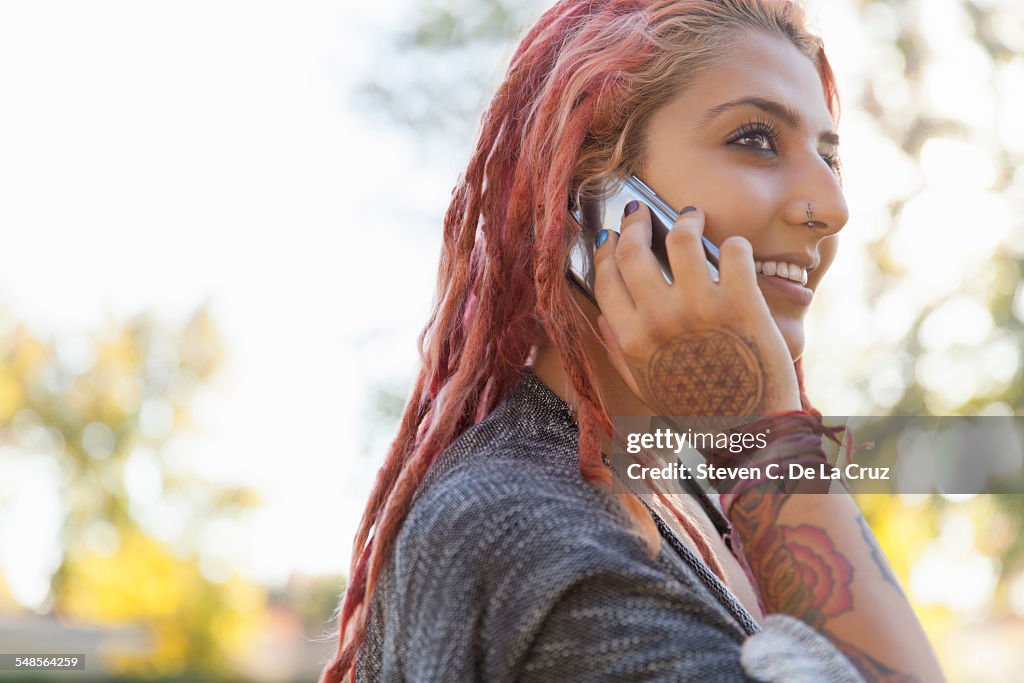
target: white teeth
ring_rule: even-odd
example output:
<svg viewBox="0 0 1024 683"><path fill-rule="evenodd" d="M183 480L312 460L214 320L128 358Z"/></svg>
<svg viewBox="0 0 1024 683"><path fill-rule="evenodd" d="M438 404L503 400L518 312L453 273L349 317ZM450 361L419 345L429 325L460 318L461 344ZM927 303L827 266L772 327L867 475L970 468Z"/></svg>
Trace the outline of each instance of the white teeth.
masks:
<svg viewBox="0 0 1024 683"><path fill-rule="evenodd" d="M807 271L803 267L793 264L783 262L765 261L767 262L755 261L755 265L756 271L765 275L781 277L805 285L808 279Z"/></svg>

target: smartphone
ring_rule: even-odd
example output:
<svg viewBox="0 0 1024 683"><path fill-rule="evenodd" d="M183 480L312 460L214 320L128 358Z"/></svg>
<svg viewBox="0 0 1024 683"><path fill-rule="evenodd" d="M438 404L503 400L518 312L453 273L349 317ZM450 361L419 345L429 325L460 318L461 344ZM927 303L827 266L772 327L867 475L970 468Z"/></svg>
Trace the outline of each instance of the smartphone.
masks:
<svg viewBox="0 0 1024 683"><path fill-rule="evenodd" d="M665 279L671 284L673 279L665 245L665 237L678 218L678 214L648 186L635 175L628 175L611 188L611 194L604 200L592 200L584 199L579 207L569 213L581 230L581 235L571 252L567 276L596 307L597 303L594 293L594 245L597 234L603 229L619 231L625 205L633 199L642 202L650 208L652 227L652 249ZM702 238L707 265L712 279L717 282L719 278L719 249L703 235Z"/></svg>

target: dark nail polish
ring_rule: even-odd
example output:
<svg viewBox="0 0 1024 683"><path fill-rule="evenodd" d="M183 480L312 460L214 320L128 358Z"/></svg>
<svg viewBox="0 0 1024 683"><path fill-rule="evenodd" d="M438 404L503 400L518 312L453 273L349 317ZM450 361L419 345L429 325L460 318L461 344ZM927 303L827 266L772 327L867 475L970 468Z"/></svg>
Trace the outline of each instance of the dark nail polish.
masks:
<svg viewBox="0 0 1024 683"><path fill-rule="evenodd" d="M628 216L634 212L639 208L639 202L636 200L632 200L626 204L624 210L624 216Z"/></svg>
<svg viewBox="0 0 1024 683"><path fill-rule="evenodd" d="M684 208L679 212L680 216L689 212L697 210L696 209L696 207L692 206L688 206Z"/></svg>
<svg viewBox="0 0 1024 683"><path fill-rule="evenodd" d="M595 248L600 248L606 241L608 237L608 230L601 230L598 234L595 241Z"/></svg>

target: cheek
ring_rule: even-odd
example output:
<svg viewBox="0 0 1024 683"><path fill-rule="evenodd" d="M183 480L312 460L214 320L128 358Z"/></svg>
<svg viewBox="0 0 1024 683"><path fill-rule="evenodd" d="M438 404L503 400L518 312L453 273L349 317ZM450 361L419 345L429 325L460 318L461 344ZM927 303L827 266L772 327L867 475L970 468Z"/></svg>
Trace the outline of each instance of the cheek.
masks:
<svg viewBox="0 0 1024 683"><path fill-rule="evenodd" d="M676 210L691 205L701 208L707 216L705 233L712 242L719 244L728 237L738 235L753 239L760 227L770 225L777 207L780 188L771 178L748 167L722 159L720 155L696 153L674 158L664 154L654 154L648 167L649 183Z"/></svg>
<svg viewBox="0 0 1024 683"><path fill-rule="evenodd" d="M813 289L821 282L835 258L838 250L838 236L834 235L823 239L820 244L818 249L820 257L820 261L818 266L810 275L808 279L808 285Z"/></svg>
<svg viewBox="0 0 1024 683"><path fill-rule="evenodd" d="M702 206L707 216L706 235L719 246L729 236L742 236L756 243L758 232L768 228L772 223L778 207L778 190L770 181L749 172L733 172L719 175L714 183L704 189Z"/></svg>

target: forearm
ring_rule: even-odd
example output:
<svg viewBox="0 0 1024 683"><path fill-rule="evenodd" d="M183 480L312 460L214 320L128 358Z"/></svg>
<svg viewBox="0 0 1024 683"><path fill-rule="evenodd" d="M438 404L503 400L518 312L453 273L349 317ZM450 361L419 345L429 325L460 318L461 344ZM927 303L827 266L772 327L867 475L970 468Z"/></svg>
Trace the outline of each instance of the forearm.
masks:
<svg viewBox="0 0 1024 683"><path fill-rule="evenodd" d="M816 494L781 494L752 490L738 496L729 510L729 517L761 593L767 612L784 613L800 618L829 638L858 668L868 681L901 682L928 682L945 680L933 651L914 612L895 579L892 570L852 497L844 493Z"/></svg>

